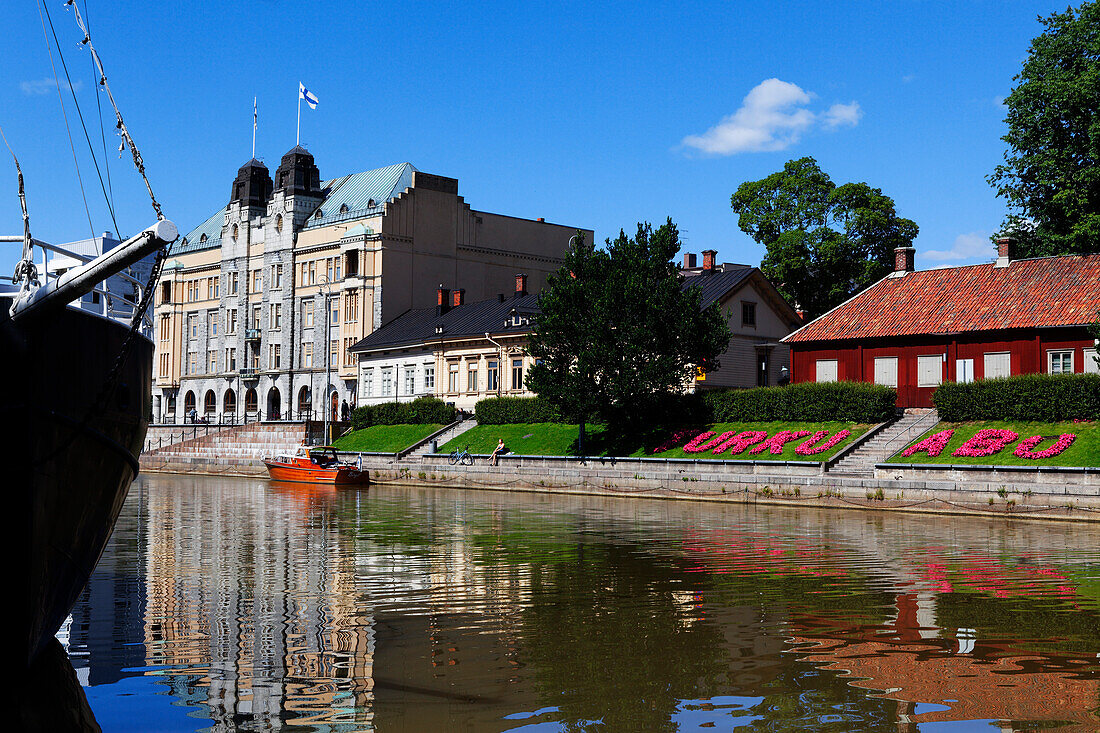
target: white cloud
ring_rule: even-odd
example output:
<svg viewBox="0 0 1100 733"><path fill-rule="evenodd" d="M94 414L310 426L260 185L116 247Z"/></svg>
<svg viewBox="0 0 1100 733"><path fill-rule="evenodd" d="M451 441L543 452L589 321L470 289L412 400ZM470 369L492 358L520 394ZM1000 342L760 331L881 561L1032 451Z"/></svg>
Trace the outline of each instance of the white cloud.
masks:
<svg viewBox="0 0 1100 733"><path fill-rule="evenodd" d="M833 129L842 126L855 126L863 116L863 112L858 102L853 101L851 104L835 104L826 111L823 116L823 123L826 128Z"/></svg>
<svg viewBox="0 0 1100 733"><path fill-rule="evenodd" d="M973 232L957 235L951 250L931 250L920 253L923 258L934 261L949 261L972 260L985 261L996 257L996 250L992 243L988 232Z"/></svg>
<svg viewBox="0 0 1100 733"><path fill-rule="evenodd" d="M24 94L31 96L39 96L53 93L57 87L54 79L50 78L36 80L28 80L20 82L20 88ZM80 91L83 86L82 80L77 79L73 84L73 91Z"/></svg>
<svg viewBox="0 0 1100 733"><path fill-rule="evenodd" d="M817 123L828 129L859 123L862 112L857 102L833 105L826 112L818 114L807 108L815 96L795 85L772 77L760 83L747 94L736 112L722 119L720 123L699 135L689 135L682 140L682 145L713 155L729 155L744 152L782 151L797 141Z"/></svg>

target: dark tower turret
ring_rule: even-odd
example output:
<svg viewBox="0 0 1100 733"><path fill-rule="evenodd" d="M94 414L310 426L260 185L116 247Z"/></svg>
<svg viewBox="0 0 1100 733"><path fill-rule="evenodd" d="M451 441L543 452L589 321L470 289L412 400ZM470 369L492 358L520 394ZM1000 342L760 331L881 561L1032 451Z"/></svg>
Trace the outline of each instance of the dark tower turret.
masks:
<svg viewBox="0 0 1100 733"><path fill-rule="evenodd" d="M253 158L240 168L232 187L231 202L238 202L249 207L263 207L271 197L273 189L272 180L266 166L258 160Z"/></svg>
<svg viewBox="0 0 1100 733"><path fill-rule="evenodd" d="M275 176L275 189L280 190L285 190L287 195L297 195L320 196L320 180L319 171L314 162L314 157L305 149L300 146L295 146L283 156Z"/></svg>

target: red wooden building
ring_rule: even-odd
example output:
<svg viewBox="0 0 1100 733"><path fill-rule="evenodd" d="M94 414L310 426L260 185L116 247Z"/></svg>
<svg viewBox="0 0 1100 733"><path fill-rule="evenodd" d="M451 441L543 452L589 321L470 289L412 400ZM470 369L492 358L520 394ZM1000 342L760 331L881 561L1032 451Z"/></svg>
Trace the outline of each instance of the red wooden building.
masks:
<svg viewBox="0 0 1100 733"><path fill-rule="evenodd" d="M856 296L781 340L790 345L792 382L849 380L879 383L897 388L899 407L930 407L933 390L941 383L1029 373L1071 373L1098 372L1096 342L1087 328L1100 317L1100 254L1013 260L1010 256L1011 241L1000 240L998 261L993 263L914 272L914 248L897 249L895 272Z"/></svg>

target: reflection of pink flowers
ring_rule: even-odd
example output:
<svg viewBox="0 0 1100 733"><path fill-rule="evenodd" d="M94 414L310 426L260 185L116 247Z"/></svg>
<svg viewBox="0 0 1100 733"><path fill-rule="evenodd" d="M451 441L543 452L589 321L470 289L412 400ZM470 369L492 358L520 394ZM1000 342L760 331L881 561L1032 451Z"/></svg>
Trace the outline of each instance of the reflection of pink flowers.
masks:
<svg viewBox="0 0 1100 733"><path fill-rule="evenodd" d="M1072 445L1076 438L1075 434L1068 433L1060 435L1055 443L1045 450L1039 451L1033 451L1046 438L1042 436L1033 436L1021 441L1014 452L1014 456L1034 460L1043 459L1058 455Z"/></svg>
<svg viewBox="0 0 1100 733"><path fill-rule="evenodd" d="M686 441L699 435L702 431L698 429L684 429L673 433L669 438L653 450L652 453L658 453L666 451L678 446Z"/></svg>
<svg viewBox="0 0 1100 733"><path fill-rule="evenodd" d="M839 431L821 445L817 445L820 441L828 435L830 431L824 430L815 432L812 437L797 446L795 452L800 455L813 455L825 452L830 449L852 434L847 428Z"/></svg>
<svg viewBox="0 0 1100 733"><path fill-rule="evenodd" d="M939 455L947 445L954 433L954 429L948 429L934 434L908 448L903 451L902 456L907 457L918 452L925 452L931 457L935 457Z"/></svg>
<svg viewBox="0 0 1100 733"><path fill-rule="evenodd" d="M728 449L732 455L742 454L746 449L758 443L767 437L767 433L763 431L744 431L720 443L713 451L714 454L719 454Z"/></svg>
<svg viewBox="0 0 1100 733"><path fill-rule="evenodd" d="M791 431L785 430L777 433L758 445L752 448L749 452L751 454L758 454L770 449L770 453L774 455L782 455L784 444L793 440L810 435L809 431L802 430L798 431Z"/></svg>
<svg viewBox="0 0 1100 733"><path fill-rule="evenodd" d="M981 429L951 454L957 457L982 457L996 454L1019 437L1018 433L1005 429Z"/></svg>
<svg viewBox="0 0 1100 733"><path fill-rule="evenodd" d="M683 451L690 453L696 453L701 452L705 449L700 447L703 443L715 435L714 431L707 431L701 433L683 446Z"/></svg>

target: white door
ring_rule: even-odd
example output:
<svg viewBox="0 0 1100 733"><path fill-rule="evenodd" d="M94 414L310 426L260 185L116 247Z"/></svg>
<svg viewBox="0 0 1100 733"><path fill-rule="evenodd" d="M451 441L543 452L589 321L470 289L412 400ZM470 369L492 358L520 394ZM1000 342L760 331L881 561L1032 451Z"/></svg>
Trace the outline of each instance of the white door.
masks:
<svg viewBox="0 0 1100 733"><path fill-rule="evenodd" d="M874 380L876 384L891 387L897 387L897 357L881 357L874 360Z"/></svg>
<svg viewBox="0 0 1100 733"><path fill-rule="evenodd" d="M968 383L974 380L974 359L956 359L956 381L962 383Z"/></svg>
<svg viewBox="0 0 1100 733"><path fill-rule="evenodd" d="M999 352L997 353L988 353L984 354L984 378L989 378L1006 377L1010 376L1010 352Z"/></svg>

